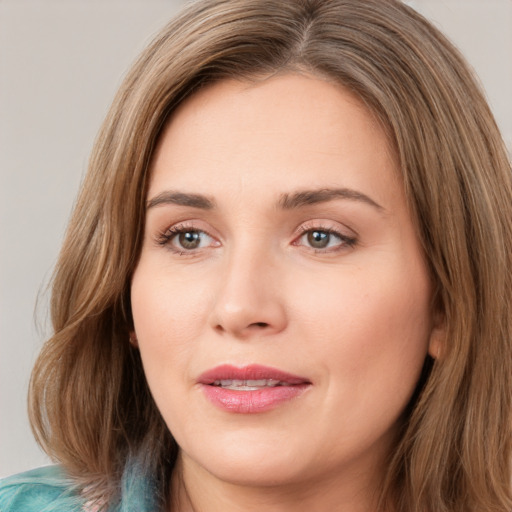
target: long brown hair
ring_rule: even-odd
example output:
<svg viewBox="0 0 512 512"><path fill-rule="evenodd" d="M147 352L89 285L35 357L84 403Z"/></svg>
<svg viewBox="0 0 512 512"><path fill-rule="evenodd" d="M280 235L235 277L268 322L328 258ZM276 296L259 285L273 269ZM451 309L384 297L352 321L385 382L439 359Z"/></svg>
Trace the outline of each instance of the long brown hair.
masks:
<svg viewBox="0 0 512 512"><path fill-rule="evenodd" d="M249 79L278 72L303 70L336 81L356 94L384 124L399 158L403 182L436 290L436 307L446 320L446 346L430 369L403 425L403 434L390 459L382 495L382 507L399 512L422 511L436 512L511 511L512 293L512 172L506 150L486 101L461 55L437 30L414 11L397 0L206 0L193 3L163 30L141 56L124 81L99 134L54 275L51 308L54 334L44 347L33 371L30 392L30 412L34 432L41 445L87 488L110 499L116 493L124 466L131 455L145 458L165 497L176 454L176 446L149 393L138 353L128 341L131 325L129 286L141 247L149 163L161 129L178 104L203 85L227 78Z"/></svg>

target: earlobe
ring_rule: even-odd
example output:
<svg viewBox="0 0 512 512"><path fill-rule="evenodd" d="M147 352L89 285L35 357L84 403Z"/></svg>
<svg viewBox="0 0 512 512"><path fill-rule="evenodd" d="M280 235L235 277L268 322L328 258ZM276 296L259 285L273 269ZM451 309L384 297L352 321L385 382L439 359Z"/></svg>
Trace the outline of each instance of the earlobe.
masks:
<svg viewBox="0 0 512 512"><path fill-rule="evenodd" d="M444 345L437 336L431 336L430 342L429 343L428 352L431 357L435 360L439 360L442 356L443 350L443 345Z"/></svg>
<svg viewBox="0 0 512 512"><path fill-rule="evenodd" d="M439 360L443 358L446 348L446 325L444 315L439 313L435 319L435 322L432 328L429 341L428 350L429 355L435 360Z"/></svg>
<svg viewBox="0 0 512 512"><path fill-rule="evenodd" d="M135 331L131 330L129 334L129 341L131 345L135 348L138 348L138 340Z"/></svg>

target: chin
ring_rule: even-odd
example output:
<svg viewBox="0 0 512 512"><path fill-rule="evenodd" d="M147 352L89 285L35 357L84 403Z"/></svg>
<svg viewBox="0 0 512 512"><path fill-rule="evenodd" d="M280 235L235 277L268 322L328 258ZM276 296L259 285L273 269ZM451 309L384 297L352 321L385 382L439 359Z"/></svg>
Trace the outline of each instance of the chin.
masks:
<svg viewBox="0 0 512 512"><path fill-rule="evenodd" d="M220 442L218 438L205 449L203 445L197 449L196 453L188 452L195 463L215 477L227 483L252 487L261 487L281 485L300 481L303 472L308 466L301 455L302 449L273 440L237 439L237 436L229 436L226 443ZM188 457L183 451L182 456Z"/></svg>
<svg viewBox="0 0 512 512"><path fill-rule="evenodd" d="M268 454L267 460L251 461L244 462L239 459L225 459L220 465L213 465L210 461L207 463L209 467L205 468L217 478L227 483L248 487L265 487L282 486L297 483L301 480L301 471L290 461L283 461L279 458L275 459L275 454Z"/></svg>

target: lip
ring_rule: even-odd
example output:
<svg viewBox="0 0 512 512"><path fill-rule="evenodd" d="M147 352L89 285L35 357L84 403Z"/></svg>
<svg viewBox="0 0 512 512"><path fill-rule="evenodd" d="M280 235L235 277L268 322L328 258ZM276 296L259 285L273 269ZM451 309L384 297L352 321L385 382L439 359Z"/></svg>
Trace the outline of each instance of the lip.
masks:
<svg viewBox="0 0 512 512"><path fill-rule="evenodd" d="M206 397L212 404L227 412L247 414L264 412L269 411L301 395L311 386L311 382L306 378L288 373L275 368L259 365L250 365L242 367L237 367L230 365L221 365L204 372L198 379L198 383ZM265 387L255 390L231 390L213 384L220 380L275 380L281 382L277 387Z"/></svg>

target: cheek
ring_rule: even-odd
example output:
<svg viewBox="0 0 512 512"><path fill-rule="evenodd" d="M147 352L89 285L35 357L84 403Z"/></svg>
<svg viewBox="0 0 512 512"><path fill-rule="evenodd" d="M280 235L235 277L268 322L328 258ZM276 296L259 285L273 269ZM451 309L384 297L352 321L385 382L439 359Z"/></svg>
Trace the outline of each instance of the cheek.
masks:
<svg viewBox="0 0 512 512"><path fill-rule="evenodd" d="M132 281L131 294L132 313L140 351L148 381L153 392L158 392L151 383L167 382L177 375L176 368L187 368L197 348L197 342L201 337L207 316L208 299L210 286L203 280L181 282L176 275L168 275L169 270L159 271L146 271L146 265L141 261Z"/></svg>
<svg viewBox="0 0 512 512"><path fill-rule="evenodd" d="M323 280L316 280L314 287L303 289L296 304L296 316L304 319L301 326L302 337L306 342L306 357L318 361L329 381L330 395L333 401L338 399L372 403L377 408L391 400L396 402L396 408L403 407L415 388L427 352L430 329L430 316L429 312L430 286L426 273L422 268L408 270L406 265L386 265L385 269L377 265L351 269L332 276L323 287L317 284Z"/></svg>
<svg viewBox="0 0 512 512"><path fill-rule="evenodd" d="M138 337L142 339L147 331L150 338L157 334L158 338L151 341L167 344L170 336L178 340L185 342L193 338L196 330L201 324L200 320L204 315L208 299L211 294L211 286L205 279L193 278L188 274L182 276L174 269L164 264L156 265L148 258L148 262L141 260L132 280L131 291L132 312Z"/></svg>
<svg viewBox="0 0 512 512"><path fill-rule="evenodd" d="M315 426L310 435L318 437L317 444L335 461L340 454L355 454L362 447L384 446L391 442L396 432L395 428L415 389L426 357L429 333L429 285L425 279L401 278L400 273L360 272L355 269L349 276L346 272L338 281L330 279L329 285L315 293L303 293L302 317L310 319L302 327L301 336L306 342L303 355L317 372L318 381L325 393L315 415ZM336 449L331 442L337 438Z"/></svg>

